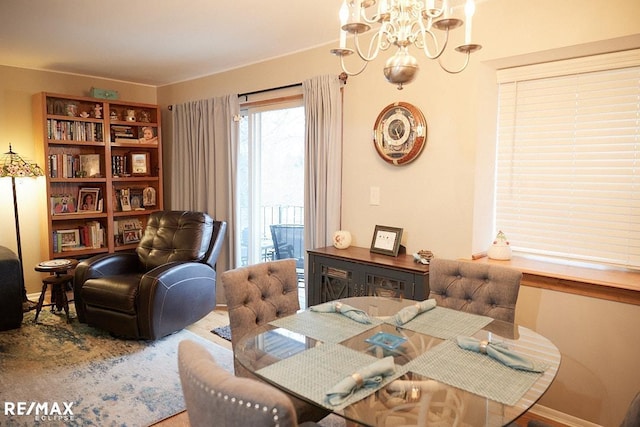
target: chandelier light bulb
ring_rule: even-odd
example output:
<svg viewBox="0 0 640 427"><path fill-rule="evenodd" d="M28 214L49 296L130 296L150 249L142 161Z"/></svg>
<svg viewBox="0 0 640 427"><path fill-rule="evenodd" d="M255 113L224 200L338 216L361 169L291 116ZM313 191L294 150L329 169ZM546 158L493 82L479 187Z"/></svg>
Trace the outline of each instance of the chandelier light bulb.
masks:
<svg viewBox="0 0 640 427"><path fill-rule="evenodd" d="M450 14L451 0L345 0L340 10L341 30L339 48L331 49L331 53L340 57L342 70L348 75L354 76L363 72L368 63L376 59L381 52L393 47L397 48L396 53L384 63L384 75L390 83L398 85L399 89L414 80L419 68L417 59L409 53L409 48L413 46L422 52L429 59L437 59L442 69L449 73L455 74L464 70L468 66L470 54L482 49L481 45L471 43L471 28L472 18L475 12L475 0L467 0L464 7L466 23ZM445 66L440 58L448 46L450 31L465 25L464 44L454 48L455 51L463 54L464 62L458 69L451 69ZM345 58L355 53L361 61L359 69L354 72L347 69ZM347 47L348 37L353 39L353 47Z"/></svg>

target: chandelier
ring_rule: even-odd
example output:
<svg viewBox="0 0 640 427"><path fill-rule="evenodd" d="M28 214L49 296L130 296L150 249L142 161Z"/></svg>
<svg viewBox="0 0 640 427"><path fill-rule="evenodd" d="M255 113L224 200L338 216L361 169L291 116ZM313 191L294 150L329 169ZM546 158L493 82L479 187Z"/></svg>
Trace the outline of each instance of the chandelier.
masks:
<svg viewBox="0 0 640 427"><path fill-rule="evenodd" d="M349 75L357 75L363 72L369 62L377 58L380 51L385 51L393 46L397 48L395 54L387 60L384 69L384 75L390 83L398 85L398 89L402 89L403 85L413 81L419 68L418 61L408 51L409 46L413 45L422 50L428 59L438 59L441 67L449 73L455 74L464 70L468 66L470 54L480 49L482 45L471 43L471 23L475 8L474 0L466 0L465 9L466 26L464 44L454 49L465 55L464 64L458 69L453 70L444 66L440 58L447 46L450 30L463 26L464 20L452 17L448 0L344 0L340 12L341 31L339 48L332 49L331 53L340 57L342 70ZM346 69L345 58L355 52L364 61L360 69L354 73ZM366 52L361 47L361 34L368 33L372 26L379 24L379 28L370 40ZM347 33L353 34L355 50L346 47ZM440 42L434 29L444 33Z"/></svg>

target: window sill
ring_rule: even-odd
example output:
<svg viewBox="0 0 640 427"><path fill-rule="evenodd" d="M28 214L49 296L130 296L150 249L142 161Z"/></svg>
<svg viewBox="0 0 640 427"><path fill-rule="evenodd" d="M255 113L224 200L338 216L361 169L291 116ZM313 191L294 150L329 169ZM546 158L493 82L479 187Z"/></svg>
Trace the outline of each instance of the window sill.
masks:
<svg viewBox="0 0 640 427"><path fill-rule="evenodd" d="M536 259L527 258L522 256L513 256L511 260L503 261L490 259L486 256L472 261L510 267L522 271L523 275L521 285L586 296L596 298L631 304L640 305L640 272L631 270L611 268L592 268L558 263Z"/></svg>

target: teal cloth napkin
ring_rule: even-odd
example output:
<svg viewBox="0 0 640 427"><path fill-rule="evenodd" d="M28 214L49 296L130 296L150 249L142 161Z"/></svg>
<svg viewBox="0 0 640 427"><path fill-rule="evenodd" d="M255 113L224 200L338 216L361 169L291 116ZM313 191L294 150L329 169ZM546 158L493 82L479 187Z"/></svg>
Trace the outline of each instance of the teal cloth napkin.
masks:
<svg viewBox="0 0 640 427"><path fill-rule="evenodd" d="M418 315L425 312L430 310L436 307L436 299L428 299L406 307L405 307L397 312L392 318L395 324L399 326L403 325L414 318Z"/></svg>
<svg viewBox="0 0 640 427"><path fill-rule="evenodd" d="M371 320L367 313L363 311L342 303L338 301L331 301L323 304L310 307L310 310L313 311L327 313L339 313L356 321L360 323L367 324L371 324Z"/></svg>
<svg viewBox="0 0 640 427"><path fill-rule="evenodd" d="M520 370L539 373L544 371L547 366L541 363L529 359L514 352L509 349L502 343L490 343L486 341L482 341L472 337L466 337L458 336L457 341L459 347L468 350L486 354L496 360L509 367Z"/></svg>
<svg viewBox="0 0 640 427"><path fill-rule="evenodd" d="M330 389L326 394L326 399L329 404L334 406L340 404L350 397L356 390L363 387L368 388L373 388L377 387L381 384L385 377L395 373L395 364L392 356L388 356L373 363L359 370L353 374L346 377Z"/></svg>

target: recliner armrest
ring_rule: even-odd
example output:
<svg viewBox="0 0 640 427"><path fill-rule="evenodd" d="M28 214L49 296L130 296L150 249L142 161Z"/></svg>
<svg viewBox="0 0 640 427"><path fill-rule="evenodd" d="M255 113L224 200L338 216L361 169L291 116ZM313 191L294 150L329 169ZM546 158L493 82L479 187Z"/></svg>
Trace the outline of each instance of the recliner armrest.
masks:
<svg viewBox="0 0 640 427"><path fill-rule="evenodd" d="M154 268L143 275L141 279L137 299L138 325L141 336L160 337L197 321L216 308L216 272L211 266L197 262L173 262Z"/></svg>

